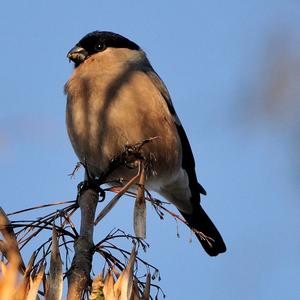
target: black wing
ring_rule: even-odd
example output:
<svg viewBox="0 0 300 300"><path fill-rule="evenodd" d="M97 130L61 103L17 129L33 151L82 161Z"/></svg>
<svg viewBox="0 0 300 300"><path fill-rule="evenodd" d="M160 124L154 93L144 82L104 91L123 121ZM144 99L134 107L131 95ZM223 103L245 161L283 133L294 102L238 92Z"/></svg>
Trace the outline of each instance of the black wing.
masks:
<svg viewBox="0 0 300 300"><path fill-rule="evenodd" d="M192 194L192 199L197 200L195 201L200 201L199 193L206 195L206 192L202 185L198 183L196 174L195 169L195 162L191 147L184 129L177 115L173 105L168 91L165 85L157 73L151 68L145 71L151 79L154 84L158 89L167 103L169 110L173 117L181 141L182 147L182 168L187 172L189 180L189 184Z"/></svg>

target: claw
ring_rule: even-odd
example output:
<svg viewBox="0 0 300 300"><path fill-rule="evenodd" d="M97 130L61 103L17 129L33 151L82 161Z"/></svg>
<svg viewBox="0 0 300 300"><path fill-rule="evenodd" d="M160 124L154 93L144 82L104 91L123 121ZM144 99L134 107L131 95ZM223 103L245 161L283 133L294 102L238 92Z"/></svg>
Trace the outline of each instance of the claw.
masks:
<svg viewBox="0 0 300 300"><path fill-rule="evenodd" d="M77 187L77 200L83 192L89 189L93 189L94 190L98 193L101 198L100 202L104 201L106 195L104 190L100 187L99 181L96 179L87 179L89 180L85 180L79 183Z"/></svg>

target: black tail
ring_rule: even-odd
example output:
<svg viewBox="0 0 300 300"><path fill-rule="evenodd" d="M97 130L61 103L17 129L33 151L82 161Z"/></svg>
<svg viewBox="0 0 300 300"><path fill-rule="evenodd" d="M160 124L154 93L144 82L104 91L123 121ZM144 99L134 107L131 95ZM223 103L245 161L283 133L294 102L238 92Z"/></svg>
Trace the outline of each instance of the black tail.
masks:
<svg viewBox="0 0 300 300"><path fill-rule="evenodd" d="M191 215L181 212L181 213L191 228L192 228L200 232L200 233L195 232L198 239L202 245L205 251L211 256L215 256L226 251L226 246L219 232L215 226L201 206L199 204L199 207L195 208ZM204 236L201 235L203 232Z"/></svg>

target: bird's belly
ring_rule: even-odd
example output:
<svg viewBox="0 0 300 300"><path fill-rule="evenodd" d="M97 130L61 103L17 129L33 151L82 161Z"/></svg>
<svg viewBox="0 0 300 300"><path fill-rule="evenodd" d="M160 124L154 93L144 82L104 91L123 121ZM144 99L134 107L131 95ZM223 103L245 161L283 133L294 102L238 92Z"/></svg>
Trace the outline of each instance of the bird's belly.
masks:
<svg viewBox="0 0 300 300"><path fill-rule="evenodd" d="M85 164L92 175L97 176L102 176L110 167L111 161L123 153L127 146L131 146L142 142L151 138L155 138L141 147L141 152L148 167L147 172L147 183L149 187L156 186L159 181L168 182L179 170L181 163L181 145L174 122L165 102L163 98L150 97L140 105L140 98L148 95L141 95L138 91L133 94L125 90L112 99L106 99L104 95L99 94L90 96L88 100L83 97L76 97L76 101L69 96L67 107L67 126L69 135L74 149L81 162ZM137 171L120 165L106 180L112 180L121 178L128 179L135 175Z"/></svg>
<svg viewBox="0 0 300 300"><path fill-rule="evenodd" d="M147 167L147 182L159 180L163 177L167 179L179 169L181 160L177 140L171 136L167 135L161 127L155 128L144 123L132 124L129 127L127 122L122 127L110 125L103 130L101 122L99 125L99 133L97 137L93 137L81 139L77 137L71 138L73 146L81 162L85 163L92 175L99 176L108 171L112 165L112 161L124 154L131 146L137 145L149 139L152 139L140 148L140 152ZM137 171L128 167L119 165L107 180L120 179L118 178L130 179ZM145 126L148 129L143 133Z"/></svg>

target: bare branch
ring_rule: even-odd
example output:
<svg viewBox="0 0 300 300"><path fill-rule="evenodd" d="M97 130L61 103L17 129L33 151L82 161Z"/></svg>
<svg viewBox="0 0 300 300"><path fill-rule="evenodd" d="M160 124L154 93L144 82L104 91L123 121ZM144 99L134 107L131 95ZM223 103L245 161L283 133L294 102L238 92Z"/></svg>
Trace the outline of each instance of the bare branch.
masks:
<svg viewBox="0 0 300 300"><path fill-rule="evenodd" d="M88 189L80 193L78 200L81 213L80 235L75 242L74 246L75 254L72 263L71 268L68 275L68 291L67 300L80 300L83 294L87 288L90 280L90 273L92 265L93 249L94 245L93 240L94 223L95 213L99 197L98 191L92 189Z"/></svg>

